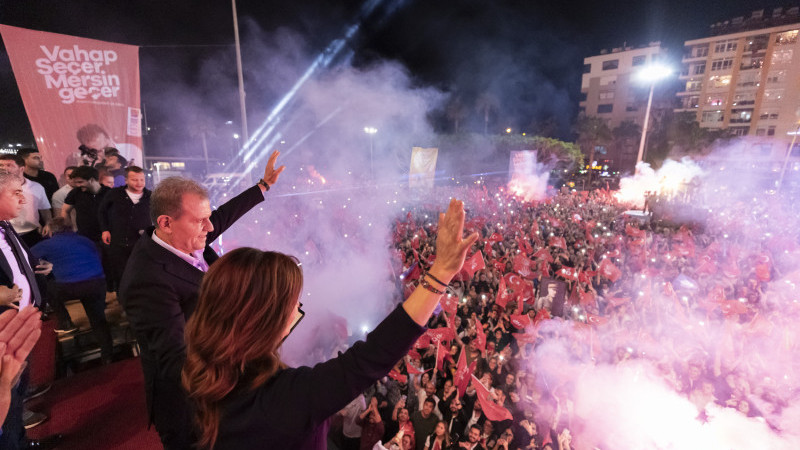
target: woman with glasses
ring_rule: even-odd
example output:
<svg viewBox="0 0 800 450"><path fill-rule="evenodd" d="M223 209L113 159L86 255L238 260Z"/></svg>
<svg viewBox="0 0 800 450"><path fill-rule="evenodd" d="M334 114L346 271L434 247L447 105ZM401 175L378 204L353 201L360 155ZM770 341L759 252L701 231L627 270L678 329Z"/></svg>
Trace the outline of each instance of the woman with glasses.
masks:
<svg viewBox="0 0 800 450"><path fill-rule="evenodd" d="M409 297L366 337L338 357L312 367L288 368L281 362L278 352L282 343L304 315L299 302L303 277L295 259L280 253L241 248L228 253L211 266L202 282L197 308L186 328L187 356L182 375L184 387L195 405L200 449L325 449L328 419L378 379L386 375L398 360L404 356L422 333L448 283L461 269L468 249L477 239L477 233L463 239L464 212L463 203L453 199L445 214L440 214L436 259L429 271L420 278L420 284Z"/></svg>

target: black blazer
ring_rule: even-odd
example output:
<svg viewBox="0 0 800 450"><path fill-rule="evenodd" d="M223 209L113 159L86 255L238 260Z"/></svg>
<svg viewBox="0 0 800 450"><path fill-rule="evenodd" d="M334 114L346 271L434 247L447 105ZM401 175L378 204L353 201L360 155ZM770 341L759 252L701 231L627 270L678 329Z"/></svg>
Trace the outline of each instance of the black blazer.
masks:
<svg viewBox="0 0 800 450"><path fill-rule="evenodd" d="M0 254L0 284L10 288L14 285L12 269L10 264L17 264L16 260L8 261L1 251ZM21 247L24 249L28 256L28 262L33 271L38 263L33 257L31 250L13 229L12 227L8 227L14 234ZM35 275L40 292L41 292L43 296L45 291L43 289L46 283L45 277L41 275ZM41 298L35 300L35 306L41 306L42 300ZM0 308L0 313L11 308L4 306Z"/></svg>
<svg viewBox="0 0 800 450"><path fill-rule="evenodd" d="M244 378L223 401L218 438L213 450L270 449L327 449L328 418L344 407L378 379L386 375L391 369L408 351L425 330L411 319L401 305L395 310L361 341L334 359L310 367L290 368L279 371L265 384L254 390Z"/></svg>
<svg viewBox="0 0 800 450"><path fill-rule="evenodd" d="M133 250L120 282L119 299L124 308L140 347L140 355L144 374L148 408L151 423L155 423L162 439L167 427L187 433L191 430L191 415L186 406L185 396L180 385L181 371L185 358L184 326L196 307L199 287L204 273L153 241L151 227L139 239ZM212 213L210 220L215 230L208 234L203 256L210 266L219 257L208 245L253 207L265 199L259 187L254 186L228 201Z"/></svg>

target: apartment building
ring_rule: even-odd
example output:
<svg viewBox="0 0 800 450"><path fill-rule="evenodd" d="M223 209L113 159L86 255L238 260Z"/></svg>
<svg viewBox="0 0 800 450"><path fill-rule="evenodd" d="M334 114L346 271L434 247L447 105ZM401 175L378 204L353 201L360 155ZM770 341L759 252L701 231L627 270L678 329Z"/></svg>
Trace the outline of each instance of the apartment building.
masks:
<svg viewBox="0 0 800 450"><path fill-rule="evenodd" d="M800 47L797 40L800 27L800 7L778 8L767 12L763 10L755 11L748 17L740 17L712 25L709 37L686 41L680 78L684 85L678 94L680 105L675 112L693 112L702 128L727 129L738 136L755 136L765 156L769 153L784 154L800 122Z"/></svg>
<svg viewBox="0 0 800 450"><path fill-rule="evenodd" d="M666 51L659 42L651 42L648 46L636 48L632 47L622 47L603 51L598 55L585 58L581 90L580 112L605 119L608 125L612 130L625 121L633 122L642 129L650 86L636 79L635 74L648 64L666 59ZM638 151L638 136L612 149L601 149L597 159L608 160L615 170L630 171L634 168ZM674 91L658 89L651 110L651 124L659 119L662 111L674 109Z"/></svg>

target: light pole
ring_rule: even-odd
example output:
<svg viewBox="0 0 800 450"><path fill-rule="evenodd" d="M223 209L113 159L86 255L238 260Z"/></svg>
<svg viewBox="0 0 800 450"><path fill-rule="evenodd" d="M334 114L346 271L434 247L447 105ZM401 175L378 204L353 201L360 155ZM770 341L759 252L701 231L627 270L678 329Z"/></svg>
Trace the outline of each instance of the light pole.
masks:
<svg viewBox="0 0 800 450"><path fill-rule="evenodd" d="M364 127L364 132L369 135L370 143L370 169L371 177L374 181L374 156L373 158L374 150L374 135L378 132L377 128L371 127Z"/></svg>
<svg viewBox="0 0 800 450"><path fill-rule="evenodd" d="M650 113L654 91L654 87L657 82L671 75L672 71L669 67L656 63L645 67L635 74L635 78L642 82L649 83L650 87L648 100L645 115L637 158L636 165L636 171L638 174L638 170L639 163L643 161L645 145Z"/></svg>

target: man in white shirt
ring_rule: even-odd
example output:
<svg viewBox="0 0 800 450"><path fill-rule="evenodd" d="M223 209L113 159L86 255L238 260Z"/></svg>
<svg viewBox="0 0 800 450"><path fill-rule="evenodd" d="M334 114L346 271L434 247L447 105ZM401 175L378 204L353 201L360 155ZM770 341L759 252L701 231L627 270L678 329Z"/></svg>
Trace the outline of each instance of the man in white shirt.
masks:
<svg viewBox="0 0 800 450"><path fill-rule="evenodd" d="M18 216L9 221L21 238L29 247L34 245L50 234L48 225L52 218L51 206L44 189L41 185L24 177L25 162L21 157L4 153L0 158L0 170L18 177L22 184L22 189L25 200L22 210ZM45 222L43 227L40 223Z"/></svg>
<svg viewBox="0 0 800 450"><path fill-rule="evenodd" d="M53 195L51 201L52 209L56 215L60 215L64 204L64 200L71 190L75 188L75 182L71 177L72 172L78 167L74 166L69 166L64 171L65 184L58 189ZM73 231L77 231L77 227L75 217L75 210L73 209L70 213L69 221L72 225Z"/></svg>
<svg viewBox="0 0 800 450"><path fill-rule="evenodd" d="M40 306L42 302L41 294L38 288L35 273L46 275L52 270L52 264L36 265L28 248L9 224L10 220L20 215L25 205L25 199L22 182L17 175L0 170L0 291L16 291L14 297L20 309L30 305ZM23 423L23 402L27 388L28 375L24 371L19 383L11 390L10 407L0 433L0 449L45 448L41 441L31 441L26 438ZM0 305L0 312L11 307L6 305Z"/></svg>

